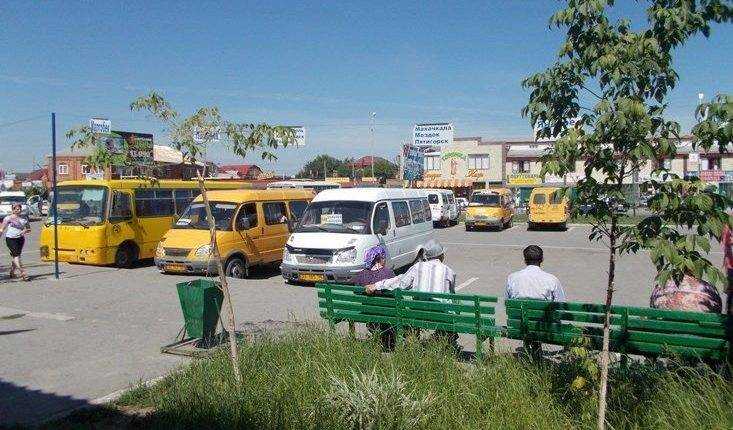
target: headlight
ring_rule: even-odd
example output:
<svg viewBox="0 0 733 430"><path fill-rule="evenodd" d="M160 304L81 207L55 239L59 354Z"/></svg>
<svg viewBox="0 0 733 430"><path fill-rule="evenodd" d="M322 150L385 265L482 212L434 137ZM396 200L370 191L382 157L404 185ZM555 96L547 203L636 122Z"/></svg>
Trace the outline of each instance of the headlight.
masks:
<svg viewBox="0 0 733 430"><path fill-rule="evenodd" d="M353 263L356 258L357 253L355 248L347 248L349 249L342 250L334 254L334 263Z"/></svg>
<svg viewBox="0 0 733 430"><path fill-rule="evenodd" d="M207 257L210 255L211 251L211 246L207 244L199 247L196 249L195 254L196 257Z"/></svg>
<svg viewBox="0 0 733 430"><path fill-rule="evenodd" d="M283 252L282 262L294 263L295 262L295 258L294 257L289 251L286 247Z"/></svg>

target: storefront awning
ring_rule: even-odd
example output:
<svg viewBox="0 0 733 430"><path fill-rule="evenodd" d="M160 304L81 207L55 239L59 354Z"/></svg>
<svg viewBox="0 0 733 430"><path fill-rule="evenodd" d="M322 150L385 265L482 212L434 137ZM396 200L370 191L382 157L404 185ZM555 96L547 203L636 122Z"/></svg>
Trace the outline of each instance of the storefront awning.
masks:
<svg viewBox="0 0 733 430"><path fill-rule="evenodd" d="M452 179L430 179L422 181L417 181L416 185L418 189L419 188L464 188L473 186L474 180L470 179L460 179L454 178Z"/></svg>

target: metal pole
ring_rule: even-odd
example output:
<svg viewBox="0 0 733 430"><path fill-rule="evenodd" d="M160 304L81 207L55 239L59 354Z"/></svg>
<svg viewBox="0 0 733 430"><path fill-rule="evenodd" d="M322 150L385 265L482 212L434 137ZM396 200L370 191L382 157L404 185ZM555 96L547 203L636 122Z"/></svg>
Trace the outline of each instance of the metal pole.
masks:
<svg viewBox="0 0 733 430"><path fill-rule="evenodd" d="M58 196L57 187L57 164L56 157L57 153L56 148L56 114L52 112L51 117L52 147L52 164L53 172L52 179L53 201L52 205L54 234L54 275L55 279L59 279L58 250L58 241L57 220L58 216L57 207Z"/></svg>
<svg viewBox="0 0 733 430"><path fill-rule="evenodd" d="M376 114L376 112L372 112L370 116L371 118L371 148L372 152L371 159L371 175L373 181L374 179L374 154L375 150L374 145L375 145L374 140L374 121Z"/></svg>

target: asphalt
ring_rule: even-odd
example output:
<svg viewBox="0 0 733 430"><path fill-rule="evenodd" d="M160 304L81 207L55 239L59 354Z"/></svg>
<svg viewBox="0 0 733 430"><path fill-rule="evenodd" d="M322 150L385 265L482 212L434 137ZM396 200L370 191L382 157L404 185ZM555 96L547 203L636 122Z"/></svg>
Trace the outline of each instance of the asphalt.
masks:
<svg viewBox="0 0 733 430"><path fill-rule="evenodd" d="M124 270L112 268L62 264L60 280L53 278L53 265L39 262L37 238L39 224L35 223L24 256L32 281L24 282L7 278L8 254L4 246L0 252L0 363L0 424L21 423L32 424L80 406L113 392L172 371L189 359L159 353L160 347L172 341L181 327L182 319L175 284L194 277L163 275L150 265ZM609 256L602 244L587 241L588 227L572 225L568 231L527 231L525 225L518 225L506 231L466 231L460 226L436 230L436 236L446 249L446 262L457 272L459 292L503 296L506 275L523 267L521 251L528 244L538 244L545 250L545 269L560 278L569 300L595 302L604 301ZM252 280L230 280L232 297L239 325L266 321L319 321L313 288L286 285L275 268L255 270ZM654 271L647 254L622 256L617 265L615 304L647 306ZM504 324L505 316L501 305L496 308L498 323ZM469 350L473 349L472 339L462 338L461 343ZM714 261L722 260L722 254L716 252L709 257Z"/></svg>

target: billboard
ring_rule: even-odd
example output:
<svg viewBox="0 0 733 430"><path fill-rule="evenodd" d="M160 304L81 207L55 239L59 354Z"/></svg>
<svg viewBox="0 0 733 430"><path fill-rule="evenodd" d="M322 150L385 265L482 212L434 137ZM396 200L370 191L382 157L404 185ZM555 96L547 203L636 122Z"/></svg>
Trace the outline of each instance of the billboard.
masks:
<svg viewBox="0 0 733 430"><path fill-rule="evenodd" d="M154 161L153 156L153 135L151 134L121 131L112 131L110 134L103 137L102 141L108 151L114 154L127 154L126 161L126 165L145 166L152 166Z"/></svg>
<svg viewBox="0 0 733 430"><path fill-rule="evenodd" d="M453 123L425 123L423 124L415 124L413 131L413 145L419 148L439 147L449 145L453 143L454 133Z"/></svg>
<svg viewBox="0 0 733 430"><path fill-rule="evenodd" d="M423 175L423 171L424 155L421 149L414 145L403 145L403 179L409 181L422 179Z"/></svg>

